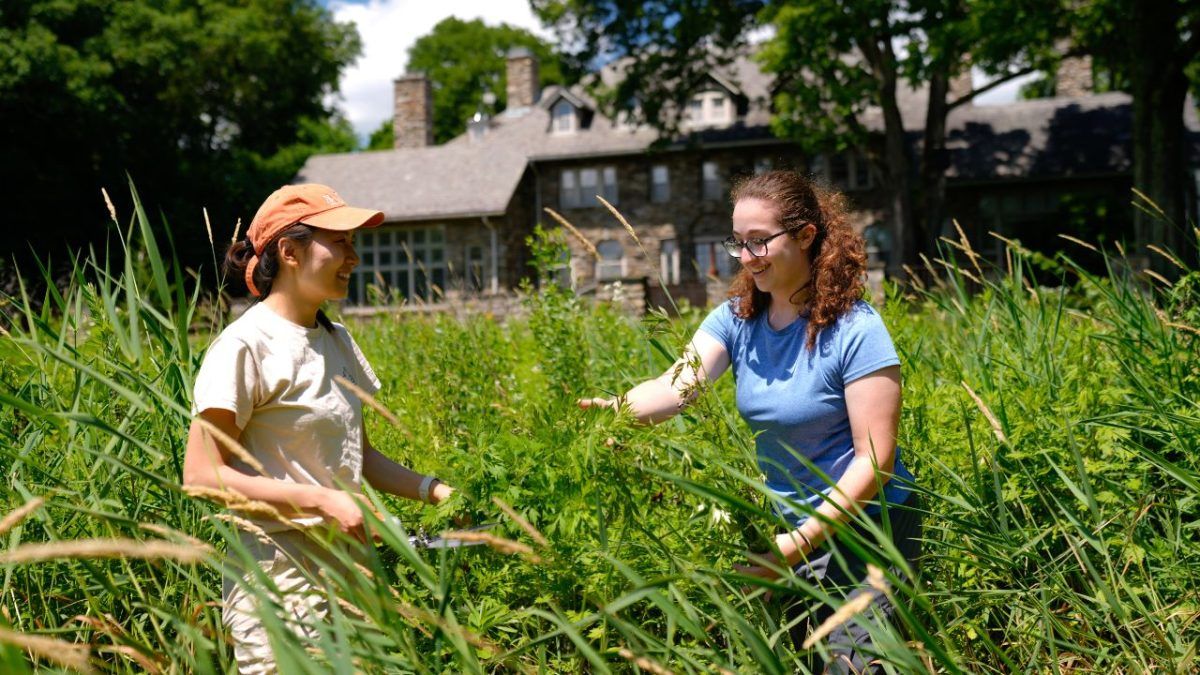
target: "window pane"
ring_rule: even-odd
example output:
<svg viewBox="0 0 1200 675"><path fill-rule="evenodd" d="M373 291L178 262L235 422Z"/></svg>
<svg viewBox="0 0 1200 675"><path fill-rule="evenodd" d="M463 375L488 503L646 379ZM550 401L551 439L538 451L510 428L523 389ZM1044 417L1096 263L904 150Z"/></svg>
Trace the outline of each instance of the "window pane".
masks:
<svg viewBox="0 0 1200 675"><path fill-rule="evenodd" d="M424 244L426 237L426 231L423 229L419 229L412 232L412 242L415 244Z"/></svg>
<svg viewBox="0 0 1200 675"><path fill-rule="evenodd" d="M580 186L585 189L594 189L598 184L598 173L596 169L582 169L580 172Z"/></svg>
<svg viewBox="0 0 1200 675"><path fill-rule="evenodd" d="M717 164L711 161L707 161L703 163L703 175L705 180L713 180L718 177Z"/></svg>
<svg viewBox="0 0 1200 675"><path fill-rule="evenodd" d="M381 251L379 254L379 262L380 266L390 266L392 263L392 253L389 249L389 251Z"/></svg>
<svg viewBox="0 0 1200 675"><path fill-rule="evenodd" d="M561 186L565 189L571 189L575 187L576 181L575 171L571 170L564 170L561 174Z"/></svg>
<svg viewBox="0 0 1200 675"><path fill-rule="evenodd" d="M666 184L669 178L668 167L664 165L655 165L652 169L652 182L655 184Z"/></svg>
<svg viewBox="0 0 1200 675"><path fill-rule="evenodd" d="M359 244L364 248L368 248L374 245L375 239L375 234L370 232L363 232L359 237Z"/></svg>
<svg viewBox="0 0 1200 675"><path fill-rule="evenodd" d="M387 247L391 245L392 241L392 232L379 232L379 245L383 247Z"/></svg>

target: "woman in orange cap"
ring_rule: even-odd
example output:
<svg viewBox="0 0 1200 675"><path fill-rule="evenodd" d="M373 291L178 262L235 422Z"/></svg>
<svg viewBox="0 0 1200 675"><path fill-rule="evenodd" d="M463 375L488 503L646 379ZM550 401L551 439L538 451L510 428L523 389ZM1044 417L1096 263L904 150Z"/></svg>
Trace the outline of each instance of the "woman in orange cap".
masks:
<svg viewBox="0 0 1200 675"><path fill-rule="evenodd" d="M331 187L310 184L285 186L270 195L257 212L244 241L234 243L225 255L226 276L244 281L250 293L260 299L218 336L208 349L195 382L193 414L237 441L251 455L249 462L216 437L201 420L194 421L189 432L183 471L183 484L230 491L273 506L284 519L251 518L253 533L244 531L240 540L283 595L295 629L303 632L312 617L323 613L322 594L313 584L319 569L338 565L310 535L324 524L360 540L364 539L362 479L381 491L434 504L448 497L452 489L431 476L423 476L393 462L372 447L367 440L359 397L335 380L338 375L371 394L381 386L366 359L344 326L330 321L320 309L323 302L346 298L351 272L359 261L352 242L357 228L379 226L383 213L348 206ZM265 629L258 618L254 596L234 578L225 580L223 614L232 634L239 669L245 673L274 672L275 665Z"/></svg>

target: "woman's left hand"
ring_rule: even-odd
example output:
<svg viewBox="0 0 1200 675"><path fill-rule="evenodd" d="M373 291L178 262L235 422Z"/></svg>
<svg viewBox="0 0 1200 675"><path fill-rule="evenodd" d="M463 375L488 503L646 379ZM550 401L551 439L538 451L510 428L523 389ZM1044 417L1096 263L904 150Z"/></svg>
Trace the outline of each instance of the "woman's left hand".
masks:
<svg viewBox="0 0 1200 675"><path fill-rule="evenodd" d="M805 538L796 531L781 533L775 537L775 547L778 551L778 556L772 552L764 553L747 553L748 565L735 565L734 569L741 574L758 577L767 580L777 580L781 575L775 568L785 569L793 566L809 553Z"/></svg>

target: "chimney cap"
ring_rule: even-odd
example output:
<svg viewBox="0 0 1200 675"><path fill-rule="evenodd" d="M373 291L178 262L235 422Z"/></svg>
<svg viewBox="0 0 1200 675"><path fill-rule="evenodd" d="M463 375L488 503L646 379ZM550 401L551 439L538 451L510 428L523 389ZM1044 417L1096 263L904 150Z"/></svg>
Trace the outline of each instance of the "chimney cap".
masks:
<svg viewBox="0 0 1200 675"><path fill-rule="evenodd" d="M534 56L532 52L529 48L522 46L517 46L511 48L507 53L506 58L510 59L525 58L533 58Z"/></svg>
<svg viewBox="0 0 1200 675"><path fill-rule="evenodd" d="M407 71L396 78L396 82L403 81L420 80L427 79L427 72L423 70L419 70L417 71Z"/></svg>

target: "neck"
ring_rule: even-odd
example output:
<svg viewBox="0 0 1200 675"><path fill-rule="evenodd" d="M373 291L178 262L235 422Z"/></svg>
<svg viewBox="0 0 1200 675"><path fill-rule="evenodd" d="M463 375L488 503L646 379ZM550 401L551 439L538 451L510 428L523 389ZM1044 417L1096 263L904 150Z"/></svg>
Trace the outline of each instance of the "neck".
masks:
<svg viewBox="0 0 1200 675"><path fill-rule="evenodd" d="M274 290L262 301L272 310L284 318L298 325L310 328L317 326L317 313L320 307L320 303L313 303L305 301L295 294Z"/></svg>

